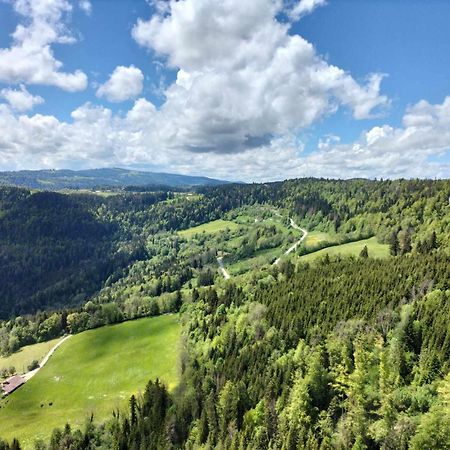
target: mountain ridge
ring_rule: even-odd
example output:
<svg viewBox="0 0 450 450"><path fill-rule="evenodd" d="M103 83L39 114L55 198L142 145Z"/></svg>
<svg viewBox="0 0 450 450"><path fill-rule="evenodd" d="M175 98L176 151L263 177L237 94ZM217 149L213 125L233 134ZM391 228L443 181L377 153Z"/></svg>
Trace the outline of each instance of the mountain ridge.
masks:
<svg viewBox="0 0 450 450"><path fill-rule="evenodd" d="M174 187L206 186L228 184L229 181L216 179L203 176L196 176L158 172L131 170L120 168L99 168L95 169L76 170L66 169L31 170L9 171L0 171L0 185L11 185L36 189L52 190L67 189L90 189L98 187L112 187L117 188L129 186L139 186L154 185Z"/></svg>

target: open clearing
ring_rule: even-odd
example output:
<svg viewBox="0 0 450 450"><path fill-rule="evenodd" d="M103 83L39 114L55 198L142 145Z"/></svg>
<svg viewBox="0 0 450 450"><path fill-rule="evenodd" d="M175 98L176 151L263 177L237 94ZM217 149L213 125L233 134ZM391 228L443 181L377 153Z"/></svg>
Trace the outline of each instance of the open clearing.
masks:
<svg viewBox="0 0 450 450"><path fill-rule="evenodd" d="M381 244L377 242L376 237L372 237L372 238L361 240L354 242L333 246L325 248L320 250L300 257L300 262L310 262L323 257L327 254L330 256L334 256L338 255L347 256L352 255L357 257L365 245L367 245L369 257L384 258L389 256L389 246L385 244Z"/></svg>
<svg viewBox="0 0 450 450"><path fill-rule="evenodd" d="M167 315L153 318L146 318L88 331L75 335L61 346L36 376L0 403L0 434L2 438L11 439L16 436L26 449L32 448L36 438L48 439L54 427L63 427L67 421L73 427L82 427L87 417L94 412L94 420L99 421L109 418L113 409L126 407L131 394L143 391L149 379L159 378L171 388L177 384L178 376L177 358L179 347L179 324L177 315Z"/></svg>
<svg viewBox="0 0 450 450"><path fill-rule="evenodd" d="M234 263L227 266L228 271L233 275L238 275L258 268L264 265L269 264L280 254L281 248L275 248L269 249L261 250L251 257L244 259L238 261Z"/></svg>
<svg viewBox="0 0 450 450"><path fill-rule="evenodd" d="M310 231L312 232L308 232L308 234L304 241L304 243L305 247L309 248L319 244L326 241L327 242L332 242L336 240L338 236L334 235L331 235L330 233L318 231Z"/></svg>
<svg viewBox="0 0 450 450"><path fill-rule="evenodd" d="M0 370L7 368L14 367L17 373L25 373L29 364L34 360L41 361L42 359L49 351L61 338L57 338L50 341L35 344L23 347L17 352L7 357L0 357Z"/></svg>
<svg viewBox="0 0 450 450"><path fill-rule="evenodd" d="M197 234L206 233L214 233L226 230L226 229L235 230L239 227L236 223L229 221L220 219L213 221L207 223L184 230L178 232L179 235L186 238L189 238Z"/></svg>

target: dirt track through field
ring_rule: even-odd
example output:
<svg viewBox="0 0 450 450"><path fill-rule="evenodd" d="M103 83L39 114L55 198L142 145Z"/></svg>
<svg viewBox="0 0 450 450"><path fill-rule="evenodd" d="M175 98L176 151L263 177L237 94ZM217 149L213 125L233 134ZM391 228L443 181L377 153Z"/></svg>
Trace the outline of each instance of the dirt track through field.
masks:
<svg viewBox="0 0 450 450"><path fill-rule="evenodd" d="M287 255L293 251L295 251L297 248L303 241L307 236L308 235L308 231L307 230L300 227L294 222L292 218L290 218L290 223L293 228L298 230L302 232L304 234L303 235L300 240L296 242L290 247L288 249L282 256ZM278 257L273 264L274 265L278 265L281 260L281 257Z"/></svg>
<svg viewBox="0 0 450 450"><path fill-rule="evenodd" d="M225 281L226 280L230 279L230 275L226 269L225 268L223 262L223 257L221 256L216 258L219 265L219 269L224 277Z"/></svg>
<svg viewBox="0 0 450 450"><path fill-rule="evenodd" d="M60 345L61 345L68 339L73 335L69 334L63 338L50 349L49 351L39 364L39 367L22 375L22 376L26 382L27 381L33 377L48 361L50 358Z"/></svg>

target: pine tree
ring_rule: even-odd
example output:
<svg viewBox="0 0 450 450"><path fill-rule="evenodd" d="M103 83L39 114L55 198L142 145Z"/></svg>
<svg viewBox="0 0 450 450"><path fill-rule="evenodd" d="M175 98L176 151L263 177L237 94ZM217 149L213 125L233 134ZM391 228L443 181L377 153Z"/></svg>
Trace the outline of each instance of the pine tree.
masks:
<svg viewBox="0 0 450 450"><path fill-rule="evenodd" d="M398 239L398 235L397 232L393 232L390 237L389 242L390 255L395 256L399 254L400 247Z"/></svg>
<svg viewBox="0 0 450 450"><path fill-rule="evenodd" d="M223 439L228 433L229 427L234 428L237 423L237 418L239 398L239 393L237 388L231 381L227 381L221 392L220 392L218 404L219 426L220 432Z"/></svg>
<svg viewBox="0 0 450 450"><path fill-rule="evenodd" d="M368 253L368 249L366 244L361 251L359 255L362 258L368 258L369 254Z"/></svg>
<svg viewBox="0 0 450 450"><path fill-rule="evenodd" d="M21 448L19 442L16 438L14 438L10 447L11 450L21 450Z"/></svg>
<svg viewBox="0 0 450 450"><path fill-rule="evenodd" d="M436 235L435 231L433 231L430 237L430 241L429 246L430 250L432 250L438 248L437 238Z"/></svg>
<svg viewBox="0 0 450 450"><path fill-rule="evenodd" d="M130 417L131 425L135 425L137 422L137 403L136 398L133 394L130 398Z"/></svg>
<svg viewBox="0 0 450 450"><path fill-rule="evenodd" d="M175 299L174 304L174 310L175 312L179 312L183 303L182 299L182 295L180 290L177 290Z"/></svg>
<svg viewBox="0 0 450 450"><path fill-rule="evenodd" d="M410 228L406 228L399 233L399 237L401 254L403 255L411 252L412 248L411 239L411 232Z"/></svg>
<svg viewBox="0 0 450 450"><path fill-rule="evenodd" d="M368 429L368 420L367 413L368 399L366 393L366 387L369 382L370 363L371 357L369 349L370 347L370 338L363 336L359 336L354 342L354 370L350 377L350 382L348 392L348 398L347 402L348 410L347 417L353 436L355 440L353 448L361 449L366 447L364 443Z"/></svg>

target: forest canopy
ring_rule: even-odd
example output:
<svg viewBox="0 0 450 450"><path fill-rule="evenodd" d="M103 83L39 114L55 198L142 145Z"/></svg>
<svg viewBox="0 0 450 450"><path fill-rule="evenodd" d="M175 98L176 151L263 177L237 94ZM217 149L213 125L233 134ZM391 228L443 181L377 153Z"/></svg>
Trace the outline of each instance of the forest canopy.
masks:
<svg viewBox="0 0 450 450"><path fill-rule="evenodd" d="M449 382L450 360L449 296L450 264L450 182L446 180L327 180L310 178L263 184L234 184L202 187L190 192L124 190L113 194L38 192L15 188L0 187L0 353L7 355L23 346L109 324L171 312L179 314L183 336L180 357L180 384L170 392L161 380L150 380L143 394L130 398L127 410L115 411L105 425L88 419L84 430L68 426L54 431L50 442L36 442L37 449L127 448L322 449L399 449L450 448ZM365 243L352 257L338 254L303 261L301 255L348 242ZM386 248L384 259L373 257L370 241ZM310 247L297 239L304 231L317 239ZM228 278L218 269L225 266L238 268Z"/></svg>

